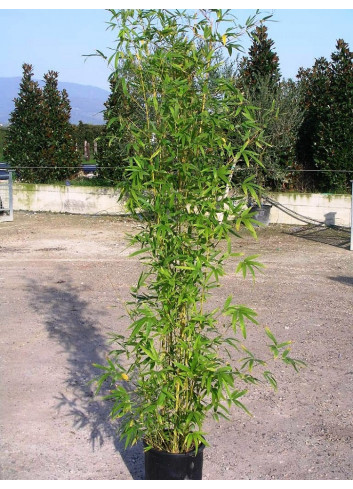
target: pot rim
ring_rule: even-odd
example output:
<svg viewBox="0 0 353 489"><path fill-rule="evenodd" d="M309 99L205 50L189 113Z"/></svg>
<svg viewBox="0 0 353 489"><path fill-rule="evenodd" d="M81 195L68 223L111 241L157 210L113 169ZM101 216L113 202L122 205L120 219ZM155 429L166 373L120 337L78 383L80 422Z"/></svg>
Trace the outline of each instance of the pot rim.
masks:
<svg viewBox="0 0 353 489"><path fill-rule="evenodd" d="M163 450L159 450L159 449L153 447L144 453L152 452L150 451L152 451L156 453L173 456L179 457L192 456L196 456L200 453L202 453L205 447L205 444L201 443L198 447L197 454L195 453L195 449L193 449L187 452L178 453L174 453ZM145 439L143 439L143 441L143 445L144 447L151 446L146 443Z"/></svg>

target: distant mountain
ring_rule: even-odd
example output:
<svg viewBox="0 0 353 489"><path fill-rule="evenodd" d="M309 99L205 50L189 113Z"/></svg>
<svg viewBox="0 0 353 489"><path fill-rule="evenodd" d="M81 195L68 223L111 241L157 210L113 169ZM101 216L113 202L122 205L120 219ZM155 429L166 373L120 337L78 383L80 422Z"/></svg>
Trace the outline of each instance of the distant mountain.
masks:
<svg viewBox="0 0 353 489"><path fill-rule="evenodd" d="M109 96L109 92L103 89L97 87L66 82L59 82L58 85L59 90L67 89L71 107L71 122L77 124L80 120L84 123L95 124L104 124L103 117L104 104ZM18 95L20 81L22 77L12 77L10 78L0 77L0 124L7 125L10 114L14 108L14 100ZM43 81L39 81L40 86L44 85Z"/></svg>

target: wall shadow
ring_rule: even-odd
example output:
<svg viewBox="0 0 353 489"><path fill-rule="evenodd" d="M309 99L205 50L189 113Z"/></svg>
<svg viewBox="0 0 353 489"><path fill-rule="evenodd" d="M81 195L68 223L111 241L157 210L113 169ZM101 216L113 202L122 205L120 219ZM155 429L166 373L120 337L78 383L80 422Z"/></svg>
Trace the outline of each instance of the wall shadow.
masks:
<svg viewBox="0 0 353 489"><path fill-rule="evenodd" d="M65 272L61 271L61 275L66 280L59 280L51 286L45 286L33 279L28 284L27 290L30 295L30 301L32 308L42 316L50 339L58 343L62 348L67 360L67 378L66 383L70 390L70 397L61 392L56 396L56 408L66 416L72 417L73 428L79 429L90 427L90 441L93 452L96 446L102 446L105 441L109 440L113 441L116 449L120 454L133 479L138 480L144 480L144 457L142 443L125 450L124 445L119 439L116 430L109 417L110 406L107 401L103 401L94 396L95 387L90 382L101 372L91 364L104 364L107 350L107 338L100 333L97 325L104 312L94 310L92 304L82 299L79 292Z"/></svg>
<svg viewBox="0 0 353 489"><path fill-rule="evenodd" d="M328 227L320 225L307 225L296 227L291 229L287 234L293 235L301 238L326 244L344 249L349 250L350 246L350 229L337 226L328 226Z"/></svg>

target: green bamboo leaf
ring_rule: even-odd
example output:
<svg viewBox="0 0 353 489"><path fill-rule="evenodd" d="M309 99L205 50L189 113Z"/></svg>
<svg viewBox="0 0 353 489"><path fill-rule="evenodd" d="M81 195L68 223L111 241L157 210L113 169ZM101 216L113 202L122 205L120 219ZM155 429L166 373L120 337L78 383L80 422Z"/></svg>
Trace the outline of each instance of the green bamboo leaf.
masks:
<svg viewBox="0 0 353 489"><path fill-rule="evenodd" d="M223 307L222 313L223 312L225 312L228 308L232 300L232 296L228 296L228 298L227 298Z"/></svg>
<svg viewBox="0 0 353 489"><path fill-rule="evenodd" d="M269 382L274 389L277 390L277 382L275 378L271 372L269 371L264 371L263 374L264 377L267 382Z"/></svg>
<svg viewBox="0 0 353 489"><path fill-rule="evenodd" d="M161 406L164 405L166 397L166 395L163 391L163 389L158 397L157 402L157 406Z"/></svg>
<svg viewBox="0 0 353 489"><path fill-rule="evenodd" d="M151 155L150 160L151 161L161 152L161 148L159 148Z"/></svg>
<svg viewBox="0 0 353 489"><path fill-rule="evenodd" d="M149 247L144 247L146 248L142 248L130 254L129 253L129 257L133 257L138 255L140 254L147 253L151 251L151 248Z"/></svg>
<svg viewBox="0 0 353 489"><path fill-rule="evenodd" d="M277 345L277 341L275 337L271 331L268 327L265 327L265 332L268 337L273 341L274 345Z"/></svg>
<svg viewBox="0 0 353 489"><path fill-rule="evenodd" d="M127 86L126 81L124 78L121 78L121 83L124 95L127 96L129 95Z"/></svg>
<svg viewBox="0 0 353 489"><path fill-rule="evenodd" d="M179 265L175 266L176 269L185 270L193 270L194 272L195 268L195 267L188 266Z"/></svg>

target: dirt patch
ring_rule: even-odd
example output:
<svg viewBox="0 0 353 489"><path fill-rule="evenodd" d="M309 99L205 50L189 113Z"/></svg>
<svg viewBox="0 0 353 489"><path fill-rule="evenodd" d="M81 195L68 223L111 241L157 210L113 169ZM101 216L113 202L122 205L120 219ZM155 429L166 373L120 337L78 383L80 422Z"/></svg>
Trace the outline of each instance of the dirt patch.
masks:
<svg viewBox="0 0 353 489"><path fill-rule="evenodd" d="M93 395L93 387L89 383L96 373L91 363L100 363L109 347L107 339L111 331L126 333L128 322L124 315L124 301L129 300L129 290L139 275L140 266L136 258L129 259L125 233L135 232L136 224L127 218L16 213L13 223L0 223L0 393L1 399L0 436L0 479L96 479L112 480L143 479L143 453L140 445L125 451L108 419L108 407ZM260 231L257 243L248 236L238 242L238 249L248 254L259 253L266 269L254 282L234 276L235 262L229 262L222 286L212 297L212 308L232 293L238 302L254 308L262 325L268 325L280 339L293 339L293 353L306 361L309 366L298 374L278 366L278 392L259 386L249 394L246 403L253 416L234 410L231 422L209 420L206 425L207 438L212 446L204 451L204 480L271 479L351 479L353 475L353 427L352 414L353 370L352 355L353 335L352 318L353 252L348 251L347 236L319 230L271 226ZM258 343L259 331L255 329L252 342Z"/></svg>

